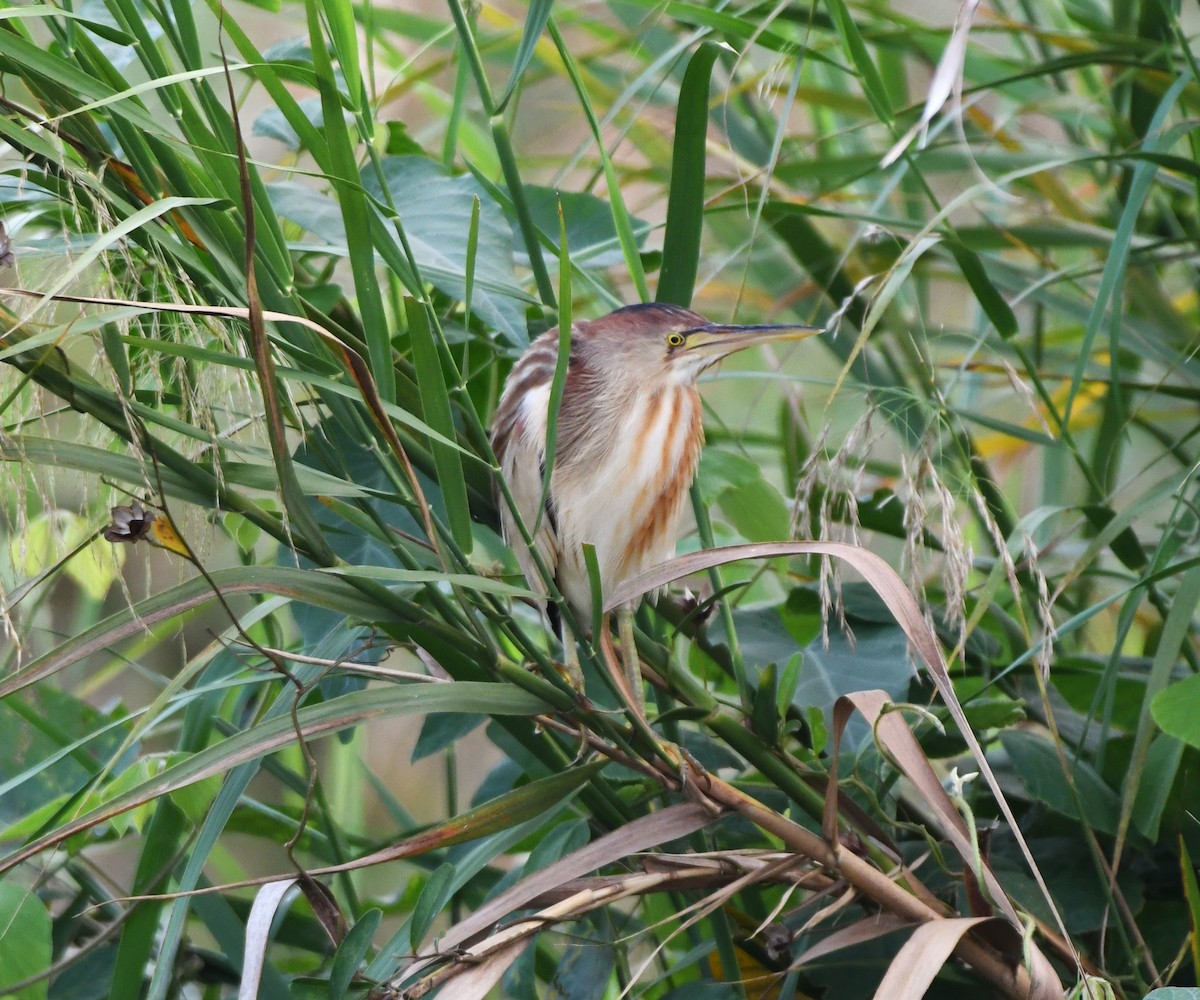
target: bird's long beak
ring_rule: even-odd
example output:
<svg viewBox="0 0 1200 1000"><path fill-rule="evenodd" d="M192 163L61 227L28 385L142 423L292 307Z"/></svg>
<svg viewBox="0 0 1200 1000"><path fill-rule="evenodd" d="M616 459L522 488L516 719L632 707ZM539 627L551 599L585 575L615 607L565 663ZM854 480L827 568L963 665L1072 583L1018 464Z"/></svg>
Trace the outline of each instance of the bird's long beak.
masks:
<svg viewBox="0 0 1200 1000"><path fill-rule="evenodd" d="M783 324L735 325L710 323L686 332L686 349L688 353L704 356L716 360L738 351L760 344L783 341L791 341L805 339L823 332L822 328L796 324Z"/></svg>

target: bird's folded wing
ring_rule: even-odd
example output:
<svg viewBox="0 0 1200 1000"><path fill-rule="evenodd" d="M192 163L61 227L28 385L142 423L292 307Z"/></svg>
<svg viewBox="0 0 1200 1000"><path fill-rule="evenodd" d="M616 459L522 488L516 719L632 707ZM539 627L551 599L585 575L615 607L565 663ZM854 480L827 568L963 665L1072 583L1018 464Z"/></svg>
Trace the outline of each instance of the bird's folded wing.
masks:
<svg viewBox="0 0 1200 1000"><path fill-rule="evenodd" d="M501 456L501 469L525 527L533 536L536 549L552 579L555 575L559 557L559 543L556 519L549 494L544 494L544 434L540 440L526 428L517 427L518 436L508 441ZM506 503L501 499L501 519L505 535L531 588L542 593L546 590L545 582Z"/></svg>

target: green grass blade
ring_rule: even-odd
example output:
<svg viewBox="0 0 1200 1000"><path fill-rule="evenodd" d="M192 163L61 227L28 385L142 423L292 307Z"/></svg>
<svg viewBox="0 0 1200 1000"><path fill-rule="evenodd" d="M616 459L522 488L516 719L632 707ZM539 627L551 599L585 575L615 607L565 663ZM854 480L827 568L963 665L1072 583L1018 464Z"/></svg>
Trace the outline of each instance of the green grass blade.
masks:
<svg viewBox="0 0 1200 1000"><path fill-rule="evenodd" d="M369 366L380 396L386 404L396 402L396 385L389 324L385 313L380 285L376 271L374 247L372 241L373 221L367 199L359 180L359 172L354 153L354 140L345 124L335 75L326 49L316 0L306 0L309 34L324 114L324 130L330 153L329 178L337 193L344 221L358 306L367 346Z"/></svg>
<svg viewBox="0 0 1200 1000"><path fill-rule="evenodd" d="M1183 644L1191 641L1192 617L1200 603L1200 569L1192 569L1183 575L1171 605L1147 680L1130 762L1122 787L1120 817L1113 857L1119 859L1122 853L1156 727L1151 712L1151 705L1155 697L1170 684L1172 670L1178 662Z"/></svg>
<svg viewBox="0 0 1200 1000"><path fill-rule="evenodd" d="M549 308L555 308L555 295L536 227L529 206L516 157L513 151L507 130L502 120L498 118L492 122L492 136L507 188L542 302Z"/></svg>
<svg viewBox="0 0 1200 1000"><path fill-rule="evenodd" d="M621 192L621 182L611 157L605 145L603 135L581 74L574 58L552 19L548 23L548 28L589 124L603 166L613 219L620 241L625 262L639 298L644 302L650 300L650 294L632 223Z"/></svg>
<svg viewBox="0 0 1200 1000"><path fill-rule="evenodd" d="M449 7L457 30L462 53L466 58L475 79L477 91L485 114L490 118L497 114L497 107L467 11L464 7L462 0L449 0Z"/></svg>
<svg viewBox="0 0 1200 1000"><path fill-rule="evenodd" d="M560 202L559 312L558 345L555 370L548 405L541 499L539 504L537 518L530 531L532 536L536 536L546 512L546 501L549 494L557 452L557 426L563 393L569 368L571 336L573 327L570 258L565 219Z"/></svg>
<svg viewBox="0 0 1200 1000"><path fill-rule="evenodd" d="M321 6L329 32L329 36L341 73L347 87L346 96L349 108L364 125L370 123L370 116L361 114L368 103L359 62L359 42L353 9L348 0L321 0Z"/></svg>
<svg viewBox="0 0 1200 1000"><path fill-rule="evenodd" d="M709 92L712 68L720 50L714 42L704 42L692 56L685 72L678 99L669 196L663 245L663 262L657 290L657 301L690 307L698 268L702 231L706 172Z"/></svg>
<svg viewBox="0 0 1200 1000"><path fill-rule="evenodd" d="M449 438L455 434L451 403L438 347L424 305L410 298L405 298L406 317L423 410L427 422L444 437ZM435 440L431 440L431 446L438 473L438 482L443 494L451 531L456 543L463 552L469 553L473 544L469 506L461 458L455 449L447 448Z"/></svg>
<svg viewBox="0 0 1200 1000"><path fill-rule="evenodd" d="M516 686L498 683L462 682L449 684L420 685L360 691L302 708L296 713L301 732L307 740L331 734L378 719L435 712L473 712L492 715L530 715L545 711L549 706ZM128 810L277 751L295 742L297 735L291 714L280 714L202 750L19 849L0 859L0 873L56 844Z"/></svg>
<svg viewBox="0 0 1200 1000"><path fill-rule="evenodd" d="M843 0L825 0L825 5L828 9L843 50L853 66L858 81L879 120L889 124L895 117L887 90L856 22Z"/></svg>
<svg viewBox="0 0 1200 1000"><path fill-rule="evenodd" d="M1119 294L1130 261L1131 247L1138 220L1158 168L1151 161L1141 160L1132 169L1133 178L1106 259L1103 274L1089 314L1073 374L1069 394L1064 407L1064 422L1069 424L1074 406L1102 324L1112 310L1113 318L1110 324L1111 376L1114 386L1119 382L1119 323L1116 319L1116 312L1120 307ZM1182 134L1183 125L1164 132L1166 119L1190 80L1189 75L1178 76L1160 102L1143 147L1144 151L1155 151L1175 135Z"/></svg>
<svg viewBox="0 0 1200 1000"><path fill-rule="evenodd" d="M979 256L956 239L951 237L946 244L984 311L1003 339L1010 339L1018 333L1018 325L1015 314L988 276L983 263Z"/></svg>
<svg viewBox="0 0 1200 1000"><path fill-rule="evenodd" d="M522 77L532 58L539 40L548 20L553 7L553 0L531 0L520 40L506 87L495 107L495 114L501 114L514 95Z"/></svg>

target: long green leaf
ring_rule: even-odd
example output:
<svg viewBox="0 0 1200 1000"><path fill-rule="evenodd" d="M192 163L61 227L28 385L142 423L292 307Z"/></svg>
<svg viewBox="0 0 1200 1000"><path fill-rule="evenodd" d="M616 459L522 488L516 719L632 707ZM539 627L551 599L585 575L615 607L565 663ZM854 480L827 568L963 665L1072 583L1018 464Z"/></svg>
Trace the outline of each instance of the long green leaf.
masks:
<svg viewBox="0 0 1200 1000"><path fill-rule="evenodd" d="M390 333L375 265L375 255L372 237L374 230L370 209L359 179L359 173L354 154L354 141L343 119L337 81L325 44L317 0L306 0L309 36L324 115L324 132L330 155L327 171L338 196L344 220L356 296L367 346L370 369L380 396L386 404L396 402L396 385Z"/></svg>
<svg viewBox="0 0 1200 1000"><path fill-rule="evenodd" d="M657 290L657 301L690 307L698 267L701 242L706 171L706 151L710 81L712 68L720 50L714 42L704 42L688 61L677 105L670 187L663 247L663 263Z"/></svg>
<svg viewBox="0 0 1200 1000"><path fill-rule="evenodd" d="M590 127L603 168L614 222L620 241L626 265L641 301L649 301L650 294L631 219L622 195L620 179L607 148L582 75L568 46L551 18L548 22L549 32L558 50Z"/></svg>
<svg viewBox="0 0 1200 1000"><path fill-rule="evenodd" d="M548 706L522 689L503 684L465 682L453 684L418 685L356 692L298 710L299 731L308 740L383 718L435 712L472 712L495 715L528 715L546 711ZM225 739L162 771L158 775L76 818L0 860L1 873L72 836L135 807L274 752L296 742L297 734L291 715L280 715Z"/></svg>
<svg viewBox="0 0 1200 1000"><path fill-rule="evenodd" d="M495 108L495 114L501 114L515 93L520 81L534 54L538 42L549 18L553 5L553 0L531 0L507 85Z"/></svg>
<svg viewBox="0 0 1200 1000"><path fill-rule="evenodd" d="M455 432L446 376L441 363L439 350L424 305L409 298L405 300L405 310L424 417L443 437L450 438ZM442 491L452 534L462 552L469 553L473 545L469 507L461 457L456 450L445 447L436 441L430 441L438 474L438 483Z"/></svg>
<svg viewBox="0 0 1200 1000"><path fill-rule="evenodd" d="M105 651L115 644L144 632L147 627L172 618L190 609L215 600L210 583L205 579L197 577L148 598L93 625L0 681L0 698L40 681L92 654ZM211 571L210 578L226 597L239 593L257 594L274 593L357 617L385 619L396 611L385 606L373 604L362 591L351 582L318 571L276 566L254 566Z"/></svg>

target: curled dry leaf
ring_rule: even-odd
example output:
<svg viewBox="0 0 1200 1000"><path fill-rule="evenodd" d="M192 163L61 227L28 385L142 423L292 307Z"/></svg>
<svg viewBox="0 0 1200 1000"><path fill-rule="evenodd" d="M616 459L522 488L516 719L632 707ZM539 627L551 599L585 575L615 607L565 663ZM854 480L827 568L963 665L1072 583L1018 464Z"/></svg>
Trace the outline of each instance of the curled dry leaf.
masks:
<svg viewBox="0 0 1200 1000"><path fill-rule="evenodd" d="M929 922L918 926L890 964L874 995L874 1000L921 1000L936 975L964 936L976 926L992 918L975 917L971 918L953 918Z"/></svg>
<svg viewBox="0 0 1200 1000"><path fill-rule="evenodd" d="M476 939L507 914L527 906L529 902L573 879L651 847L692 834L713 822L717 818L697 803L680 803L638 818L525 877L453 927L437 941L435 946L423 949L410 965L393 978L392 985L411 978L423 969L440 960L443 955ZM496 961L493 953L489 960Z"/></svg>
<svg viewBox="0 0 1200 1000"><path fill-rule="evenodd" d="M923 662L980 769L1020 849L1080 974L1084 971L1060 913L1003 792L955 694L939 642L925 620L917 602L901 578L885 560L866 549L845 543L806 541L727 546L693 553L670 560L623 582L607 596L606 610L637 600L645 594L691 574L734 561L802 555L818 555L839 559L853 567L879 595ZM1032 949L1034 996L1061 996L1061 985L1044 955ZM1009 903L1006 915L1019 928L1019 922Z"/></svg>

